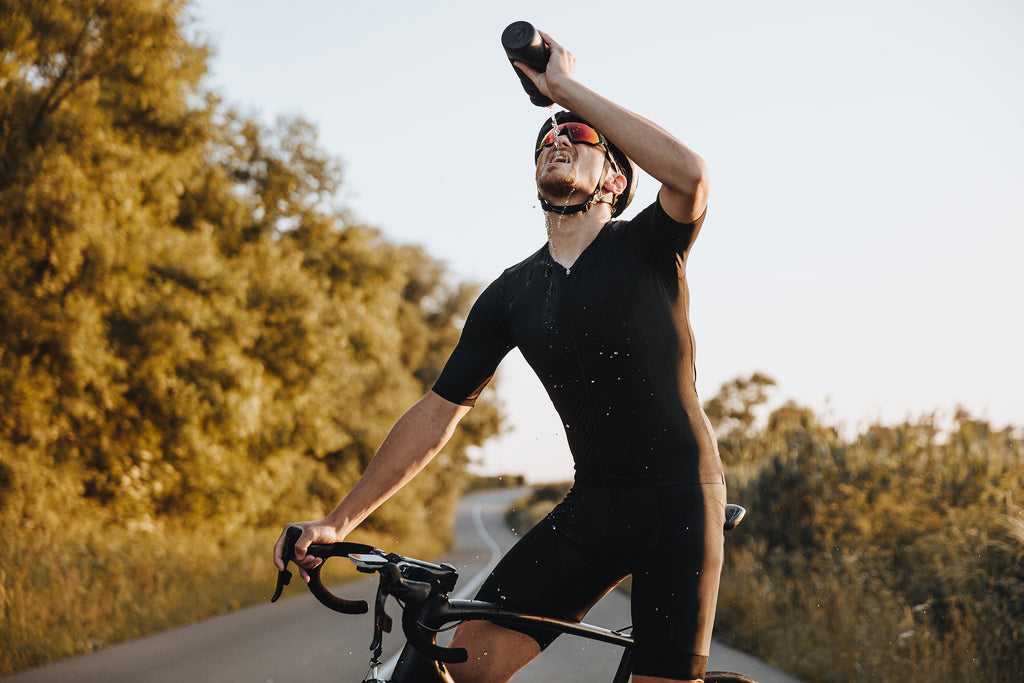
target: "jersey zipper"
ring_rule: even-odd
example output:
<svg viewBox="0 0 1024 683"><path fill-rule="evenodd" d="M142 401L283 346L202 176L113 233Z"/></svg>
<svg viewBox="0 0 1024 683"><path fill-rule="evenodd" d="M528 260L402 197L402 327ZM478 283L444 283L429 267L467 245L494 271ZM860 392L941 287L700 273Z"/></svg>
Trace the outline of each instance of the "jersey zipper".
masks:
<svg viewBox="0 0 1024 683"><path fill-rule="evenodd" d="M578 284L578 278L571 275L570 268L565 268L565 299L566 321L571 348L576 361L586 405L587 416L591 424L595 444L601 440L598 431L598 422L594 416L594 403L591 393L589 376L583 363L582 356L579 349L577 327L573 315L572 300L575 296L575 290ZM601 480L607 480L607 466L598 448L593 454L596 464L596 469Z"/></svg>

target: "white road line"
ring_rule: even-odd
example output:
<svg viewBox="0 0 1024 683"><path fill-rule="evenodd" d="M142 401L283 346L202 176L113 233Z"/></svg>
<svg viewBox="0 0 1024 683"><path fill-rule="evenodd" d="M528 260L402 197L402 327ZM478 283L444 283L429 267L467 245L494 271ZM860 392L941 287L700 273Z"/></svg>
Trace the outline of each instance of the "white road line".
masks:
<svg viewBox="0 0 1024 683"><path fill-rule="evenodd" d="M482 506L478 503L473 506L472 515L474 527L480 537L491 552L491 557L486 567L475 575L460 589L454 598L463 599L475 591L494 568L500 560L502 555L499 545L486 529L482 517Z"/></svg>
<svg viewBox="0 0 1024 683"><path fill-rule="evenodd" d="M482 505L475 503L472 510L472 519L474 527L478 535L490 551L491 555L487 565L470 579L458 592L454 597L458 599L463 599L476 591L479 586L499 562L502 555L500 547L487 530L482 519ZM401 650L380 666L380 672L386 678L390 678L401 654Z"/></svg>

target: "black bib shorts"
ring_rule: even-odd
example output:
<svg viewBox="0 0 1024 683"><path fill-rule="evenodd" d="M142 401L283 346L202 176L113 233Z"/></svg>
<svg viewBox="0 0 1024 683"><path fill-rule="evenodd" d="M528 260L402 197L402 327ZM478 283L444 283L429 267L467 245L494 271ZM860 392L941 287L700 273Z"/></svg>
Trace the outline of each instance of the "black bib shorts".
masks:
<svg viewBox="0 0 1024 683"><path fill-rule="evenodd" d="M685 680L703 678L706 670L723 558L722 552L725 498L725 484L685 484L656 487L576 486L563 501L508 552L480 589L476 597L512 610L579 622L596 602L628 575L633 575L631 609L636 643L633 658L633 673ZM556 638L556 633L543 629L520 628L545 648Z"/></svg>

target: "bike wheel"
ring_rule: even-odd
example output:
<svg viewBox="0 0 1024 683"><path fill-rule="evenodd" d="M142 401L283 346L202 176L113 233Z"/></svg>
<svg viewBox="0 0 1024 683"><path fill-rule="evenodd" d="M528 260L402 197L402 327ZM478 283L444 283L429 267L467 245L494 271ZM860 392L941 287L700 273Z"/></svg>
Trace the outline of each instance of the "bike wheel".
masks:
<svg viewBox="0 0 1024 683"><path fill-rule="evenodd" d="M744 675L736 673L723 671L712 671L707 673L704 679L705 683L758 683L753 679Z"/></svg>

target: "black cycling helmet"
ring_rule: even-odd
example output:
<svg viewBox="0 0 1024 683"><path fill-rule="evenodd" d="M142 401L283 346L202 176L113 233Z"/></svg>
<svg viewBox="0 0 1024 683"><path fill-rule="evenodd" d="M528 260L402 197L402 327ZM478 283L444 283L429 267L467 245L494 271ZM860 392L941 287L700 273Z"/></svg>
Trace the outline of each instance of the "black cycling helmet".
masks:
<svg viewBox="0 0 1024 683"><path fill-rule="evenodd" d="M633 161L602 135L607 149L606 158L610 159L626 179L626 186L622 193L616 196L612 204L612 218L617 217L628 207L634 195L638 179L637 169ZM566 206L555 206L540 197L543 208L547 211L554 211L558 213L572 213L588 210L595 200L600 191L599 186L585 204ZM535 165L539 159L540 151L540 144L544 137L553 127L552 121L550 117L545 120L538 134L534 150ZM569 122L577 122L590 125L586 120L572 112L566 111L558 111L554 118L558 125Z"/></svg>

